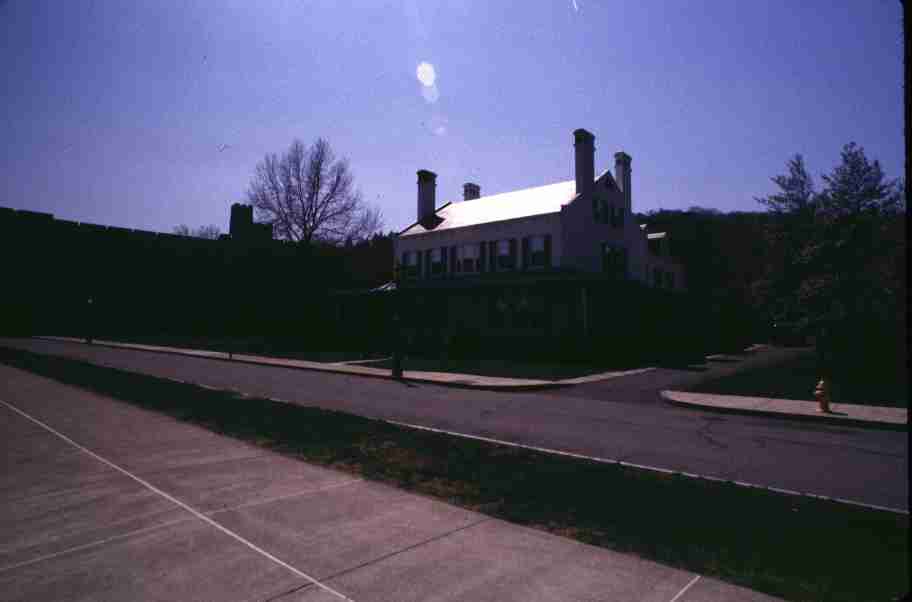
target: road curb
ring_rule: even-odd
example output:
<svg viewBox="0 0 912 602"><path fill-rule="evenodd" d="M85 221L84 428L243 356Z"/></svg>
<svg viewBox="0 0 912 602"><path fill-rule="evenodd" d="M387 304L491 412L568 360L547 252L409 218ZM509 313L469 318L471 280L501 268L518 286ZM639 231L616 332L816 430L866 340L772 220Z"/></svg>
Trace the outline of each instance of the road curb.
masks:
<svg viewBox="0 0 912 602"><path fill-rule="evenodd" d="M673 397L674 391L662 390L659 395L668 403L675 406L724 414L746 415L825 424L861 427L876 430L886 430L902 432L908 430L908 423L902 424L874 421L852 418L842 418L823 414L817 415L795 414L755 409L726 407L690 401L684 401Z"/></svg>
<svg viewBox="0 0 912 602"><path fill-rule="evenodd" d="M491 391L510 392L549 390L574 386L575 383L568 383L556 381L541 383L519 384L479 384L468 382L452 382L416 377L395 378L389 374L377 374L352 371L334 366L321 367L288 364L250 359L235 356L231 358L197 353L204 350L189 350L158 348L154 346L143 346L126 343L111 343L95 341L90 345L115 349L126 349L146 352L159 353L234 363L244 363L253 365L339 374L357 377L363 377L387 380L396 382L428 384L453 388ZM89 345L84 340L65 337L34 336L33 339ZM213 351L212 354L223 353Z"/></svg>

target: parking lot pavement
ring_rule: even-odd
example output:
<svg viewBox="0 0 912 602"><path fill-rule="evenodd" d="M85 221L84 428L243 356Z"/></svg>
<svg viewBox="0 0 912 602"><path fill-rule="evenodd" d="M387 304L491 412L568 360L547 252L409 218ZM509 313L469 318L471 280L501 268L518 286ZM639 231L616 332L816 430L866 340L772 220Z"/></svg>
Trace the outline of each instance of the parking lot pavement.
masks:
<svg viewBox="0 0 912 602"><path fill-rule="evenodd" d="M0 482L0 600L269 600L323 602L333 600L633 600L661 602L699 600L772 600L765 596L683 571L497 520L458 507L285 457L131 405L0 365L0 438L3 448Z"/></svg>

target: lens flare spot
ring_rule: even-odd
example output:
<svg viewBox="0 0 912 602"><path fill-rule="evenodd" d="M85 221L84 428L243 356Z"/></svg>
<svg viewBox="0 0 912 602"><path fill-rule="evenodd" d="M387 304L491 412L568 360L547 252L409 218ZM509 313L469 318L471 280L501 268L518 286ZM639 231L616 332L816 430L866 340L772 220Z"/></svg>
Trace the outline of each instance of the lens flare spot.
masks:
<svg viewBox="0 0 912 602"><path fill-rule="evenodd" d="M433 87L436 79L436 74L434 66L430 63L426 62L420 62L416 69L416 76L423 86L428 87Z"/></svg>

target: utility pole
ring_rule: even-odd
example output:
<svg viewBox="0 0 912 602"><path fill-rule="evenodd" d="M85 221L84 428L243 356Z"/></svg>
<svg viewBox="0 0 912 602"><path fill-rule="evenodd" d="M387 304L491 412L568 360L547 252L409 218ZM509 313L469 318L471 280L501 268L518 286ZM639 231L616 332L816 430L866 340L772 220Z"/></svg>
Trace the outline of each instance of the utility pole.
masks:
<svg viewBox="0 0 912 602"><path fill-rule="evenodd" d="M394 277L393 281L395 289L392 293L393 295L392 337L393 341L393 350L391 374L394 379L402 379L403 372L402 367L402 339L401 332L402 328L401 321L401 302L400 298L401 290L401 266L397 261L394 267Z"/></svg>
<svg viewBox="0 0 912 602"><path fill-rule="evenodd" d="M901 0L903 11L903 35L904 57L904 117L905 155L905 182L904 191L906 204L908 207L909 187L912 182L912 170L910 170L910 152L912 152L912 146L910 146L910 118L912 111L910 107L910 72L912 69L912 52L910 52L908 25L908 17L907 8L908 0Z"/></svg>

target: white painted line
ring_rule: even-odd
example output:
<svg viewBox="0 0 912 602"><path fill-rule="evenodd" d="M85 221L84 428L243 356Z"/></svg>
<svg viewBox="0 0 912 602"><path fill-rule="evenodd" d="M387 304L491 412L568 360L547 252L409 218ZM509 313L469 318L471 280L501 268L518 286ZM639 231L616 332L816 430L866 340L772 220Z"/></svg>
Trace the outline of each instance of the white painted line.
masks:
<svg viewBox="0 0 912 602"><path fill-rule="evenodd" d="M688 584L684 586L684 588L677 593L669 602L675 602L680 599L680 597L694 585L702 576L698 575L692 579Z"/></svg>
<svg viewBox="0 0 912 602"><path fill-rule="evenodd" d="M740 481L733 481L722 478L633 463L615 459L597 457L559 450L528 445L476 435L445 430L391 420L383 421L399 426L476 440L550 454L582 459L607 464L612 464L666 474L679 475L702 480L729 483L740 487L761 489L794 496L815 498L854 506L900 514L909 515L909 510L876 505L846 499L796 491Z"/></svg>
<svg viewBox="0 0 912 602"><path fill-rule="evenodd" d="M310 576L259 547L240 535L230 530L188 505L114 463L93 452L41 421L7 402L0 400L1 403L29 420L51 432L78 449L125 475L166 499L183 508L201 520L266 558L285 568L294 574L308 581L326 591L348 602L353 602L350 598Z"/></svg>

